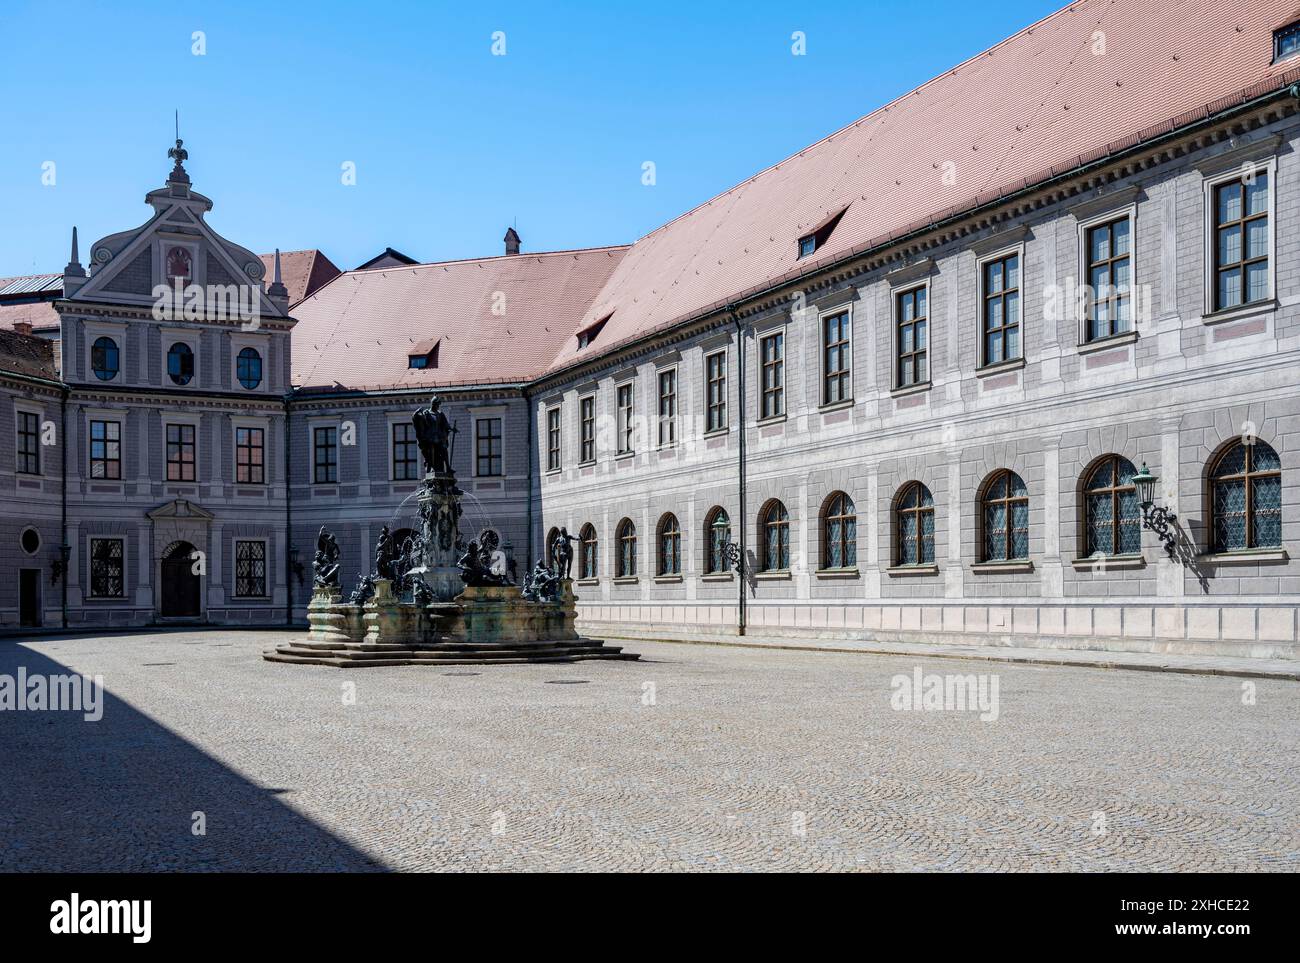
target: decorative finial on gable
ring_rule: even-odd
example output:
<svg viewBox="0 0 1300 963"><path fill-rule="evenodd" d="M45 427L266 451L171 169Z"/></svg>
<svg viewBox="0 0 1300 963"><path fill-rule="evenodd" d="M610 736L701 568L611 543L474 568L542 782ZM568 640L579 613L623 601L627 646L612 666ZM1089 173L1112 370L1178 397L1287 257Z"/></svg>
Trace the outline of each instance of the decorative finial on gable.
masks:
<svg viewBox="0 0 1300 963"><path fill-rule="evenodd" d="M79 252L77 228L73 226L70 261L65 268L64 275L64 285L65 295L70 295L84 282L87 277L86 271L79 262Z"/></svg>
<svg viewBox="0 0 1300 963"><path fill-rule="evenodd" d="M286 286L282 283L281 261L280 250L276 247L274 258L273 281L267 291L268 297L288 299L288 292Z"/></svg>

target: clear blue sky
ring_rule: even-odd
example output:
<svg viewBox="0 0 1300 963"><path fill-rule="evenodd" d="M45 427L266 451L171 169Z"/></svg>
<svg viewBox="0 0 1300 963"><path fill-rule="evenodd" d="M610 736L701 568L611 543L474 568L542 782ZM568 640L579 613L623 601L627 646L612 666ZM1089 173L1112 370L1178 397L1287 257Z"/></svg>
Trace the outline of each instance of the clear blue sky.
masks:
<svg viewBox="0 0 1300 963"><path fill-rule="evenodd" d="M195 189L215 200L210 222L224 235L257 251L319 247L346 269L391 246L423 261L500 254L503 230L516 220L527 252L631 241L1051 12L1062 0L863 2L636 2L498 4L413 2L89 2L2 0L0 82L6 104L0 143L0 275L63 270L71 225L80 226L83 257L91 240L144 221L143 195L163 183L177 107ZM649 159L658 167L655 187L641 185L642 164ZM357 185L341 185L341 164L355 162ZM806 56L791 55L792 32L806 34ZM506 35L506 56L492 56L492 32ZM42 164L55 162L56 185L42 186ZM193 31L205 32L206 55L192 54Z"/></svg>

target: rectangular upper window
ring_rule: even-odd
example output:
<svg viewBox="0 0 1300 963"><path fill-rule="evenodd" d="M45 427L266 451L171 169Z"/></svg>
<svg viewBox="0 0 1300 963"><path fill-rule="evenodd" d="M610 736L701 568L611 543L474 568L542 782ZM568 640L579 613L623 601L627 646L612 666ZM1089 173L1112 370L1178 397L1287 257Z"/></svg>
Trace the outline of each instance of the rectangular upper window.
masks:
<svg viewBox="0 0 1300 963"><path fill-rule="evenodd" d="M595 462L595 396L587 396L579 400L580 432L580 463Z"/></svg>
<svg viewBox="0 0 1300 963"><path fill-rule="evenodd" d="M915 288L897 293L895 300L897 369L896 374L896 387L901 388L928 382L928 288L924 285Z"/></svg>
<svg viewBox="0 0 1300 963"><path fill-rule="evenodd" d="M1090 342L1129 331L1132 325L1131 310L1131 221L1127 214L1122 217L1088 227L1085 232L1085 245L1088 289L1085 307L1087 320L1086 341Z"/></svg>
<svg viewBox="0 0 1300 963"><path fill-rule="evenodd" d="M332 426L314 427L313 436L313 482L319 484L337 483L338 477L337 427Z"/></svg>
<svg viewBox="0 0 1300 963"><path fill-rule="evenodd" d="M195 450L195 426L190 424L167 424L166 429L166 477L168 481L194 481L196 477Z"/></svg>
<svg viewBox="0 0 1300 963"><path fill-rule="evenodd" d="M1215 184L1212 189L1213 239L1212 309L1217 311L1265 300L1270 297L1269 258L1269 176L1266 170L1252 169L1226 181Z"/></svg>
<svg viewBox="0 0 1300 963"><path fill-rule="evenodd" d="M633 383L629 382L616 387L617 427L617 448L618 454L626 454L633 451L634 437L634 400Z"/></svg>
<svg viewBox="0 0 1300 963"><path fill-rule="evenodd" d="M784 397L784 332L779 332L763 338L760 344L761 372L760 395L760 417L764 419L785 414Z"/></svg>
<svg viewBox="0 0 1300 963"><path fill-rule="evenodd" d="M40 474L39 417L33 412L18 411L17 453L16 472L36 475Z"/></svg>
<svg viewBox="0 0 1300 963"><path fill-rule="evenodd" d="M404 421L392 423L392 477L394 481L414 480L419 478L418 445L413 424Z"/></svg>
<svg viewBox="0 0 1300 963"><path fill-rule="evenodd" d="M706 431L719 430L727 426L726 403L726 352L717 352L706 357L706 379L707 383L706 406Z"/></svg>
<svg viewBox="0 0 1300 963"><path fill-rule="evenodd" d="M1021 358L1020 317L1020 253L1012 253L983 263L981 276L982 284L982 364L988 365Z"/></svg>
<svg viewBox="0 0 1300 963"><path fill-rule="evenodd" d="M476 449L475 474L480 477L502 476L502 419L498 417L483 417L475 420L475 441Z"/></svg>
<svg viewBox="0 0 1300 963"><path fill-rule="evenodd" d="M90 425L90 478L95 479L104 479L117 480L121 478L121 423L117 421L105 421L91 420Z"/></svg>
<svg viewBox="0 0 1300 963"><path fill-rule="evenodd" d="M852 397L851 384L851 340L850 315L847 310L822 318L822 358L823 380L822 403L828 405L848 400Z"/></svg>
<svg viewBox="0 0 1300 963"><path fill-rule="evenodd" d="M1274 32L1274 62L1289 58L1300 52L1300 21L1289 25Z"/></svg>
<svg viewBox="0 0 1300 963"><path fill-rule="evenodd" d="M243 484L263 484L265 480L264 451L264 429L257 427L236 427L236 482Z"/></svg>
<svg viewBox="0 0 1300 963"><path fill-rule="evenodd" d="M559 405L547 410L547 471L558 471L562 466L562 409Z"/></svg>
<svg viewBox="0 0 1300 963"><path fill-rule="evenodd" d="M676 441L677 385L677 368L671 368L658 373L659 412L658 425L658 446L662 448L674 445Z"/></svg>

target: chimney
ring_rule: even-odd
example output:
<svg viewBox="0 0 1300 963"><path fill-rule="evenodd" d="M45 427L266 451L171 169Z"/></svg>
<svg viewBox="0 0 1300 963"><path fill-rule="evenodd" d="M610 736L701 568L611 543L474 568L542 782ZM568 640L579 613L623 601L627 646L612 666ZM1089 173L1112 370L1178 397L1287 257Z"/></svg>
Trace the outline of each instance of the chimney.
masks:
<svg viewBox="0 0 1300 963"><path fill-rule="evenodd" d="M28 321L18 321L13 323L12 328L15 332L21 335L31 336L33 331L32 323Z"/></svg>
<svg viewBox="0 0 1300 963"><path fill-rule="evenodd" d="M521 239L513 227L509 227L504 238L506 255L518 255L520 252Z"/></svg>

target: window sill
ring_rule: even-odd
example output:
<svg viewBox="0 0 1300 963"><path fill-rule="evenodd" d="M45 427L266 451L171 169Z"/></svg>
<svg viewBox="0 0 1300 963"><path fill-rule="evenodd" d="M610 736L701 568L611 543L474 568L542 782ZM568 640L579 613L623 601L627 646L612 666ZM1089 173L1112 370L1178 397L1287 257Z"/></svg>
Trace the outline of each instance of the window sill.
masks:
<svg viewBox="0 0 1300 963"><path fill-rule="evenodd" d="M639 583L639 576L618 576L611 580L614 585L629 585Z"/></svg>
<svg viewBox="0 0 1300 963"><path fill-rule="evenodd" d="M599 578L591 578L587 579L579 579L575 580L575 584L579 586L595 586L599 584Z"/></svg>
<svg viewBox="0 0 1300 963"><path fill-rule="evenodd" d="M759 420L755 422L755 427L763 427L771 425L783 423L787 420L787 415L783 413L778 415L770 416Z"/></svg>
<svg viewBox="0 0 1300 963"><path fill-rule="evenodd" d="M1084 558L1076 558L1071 561L1072 567L1077 571L1135 570L1144 568L1146 564L1145 558L1141 555L1122 555L1118 556L1096 556Z"/></svg>
<svg viewBox="0 0 1300 963"><path fill-rule="evenodd" d="M1076 351L1080 354L1087 354L1134 343L1138 340L1138 333L1135 329L1118 334L1106 336L1078 345Z"/></svg>
<svg viewBox="0 0 1300 963"><path fill-rule="evenodd" d="M1213 566L1226 565L1237 565L1267 563L1284 563L1289 561L1289 555L1284 548L1271 548L1269 549L1254 549L1213 553L1206 553L1198 556L1198 560L1204 564Z"/></svg>
<svg viewBox="0 0 1300 963"><path fill-rule="evenodd" d="M563 470L562 468L556 468L554 469L547 469L544 474L548 477L561 475Z"/></svg>
<svg viewBox="0 0 1300 963"><path fill-rule="evenodd" d="M1276 310L1280 304L1275 297L1225 309L1221 309L1204 313L1201 318L1203 324L1212 325L1240 319Z"/></svg>
<svg viewBox="0 0 1300 963"><path fill-rule="evenodd" d="M819 579L855 579L860 577L860 571L855 567L850 568L830 568L817 570L814 574Z"/></svg>
<svg viewBox="0 0 1300 963"><path fill-rule="evenodd" d="M618 452L614 457L615 462L628 459L635 457L636 451Z"/></svg>
<svg viewBox="0 0 1300 963"><path fill-rule="evenodd" d="M974 371L976 377L985 377L1024 368L1027 363L1023 357L982 365Z"/></svg>
<svg viewBox="0 0 1300 963"><path fill-rule="evenodd" d="M792 577L790 570L770 570L756 573L754 579L762 581L789 581Z"/></svg>
<svg viewBox="0 0 1300 963"><path fill-rule="evenodd" d="M1031 560L1015 560L1013 561L989 561L971 564L970 569L973 573L982 574L1014 574L1031 572L1035 569Z"/></svg>
<svg viewBox="0 0 1300 963"><path fill-rule="evenodd" d="M704 432L703 437L708 438L725 435L729 433L729 426L723 426L723 427L712 429Z"/></svg>
<svg viewBox="0 0 1300 963"><path fill-rule="evenodd" d="M680 574L669 574L667 575L658 575L654 577L654 582L658 584L673 584L680 583L684 580Z"/></svg>
<svg viewBox="0 0 1300 963"><path fill-rule="evenodd" d="M594 467L597 463L595 459L590 459L592 460L582 461L577 464L578 468Z"/></svg>
<svg viewBox="0 0 1300 963"><path fill-rule="evenodd" d="M932 381L927 381L894 388L890 393L891 397L901 397L924 392L930 390L932 386Z"/></svg>
<svg viewBox="0 0 1300 963"><path fill-rule="evenodd" d="M927 563L929 564L901 565L890 567L886 571L889 576L894 577L929 576L939 574L939 568L937 563Z"/></svg>
<svg viewBox="0 0 1300 963"><path fill-rule="evenodd" d="M715 572L702 575L700 581L709 582L716 582L720 583L733 581L733 574L730 572Z"/></svg>
<svg viewBox="0 0 1300 963"><path fill-rule="evenodd" d="M829 403L825 403L819 406L818 410L823 413L833 412L852 408L855 402L851 397L843 400Z"/></svg>

